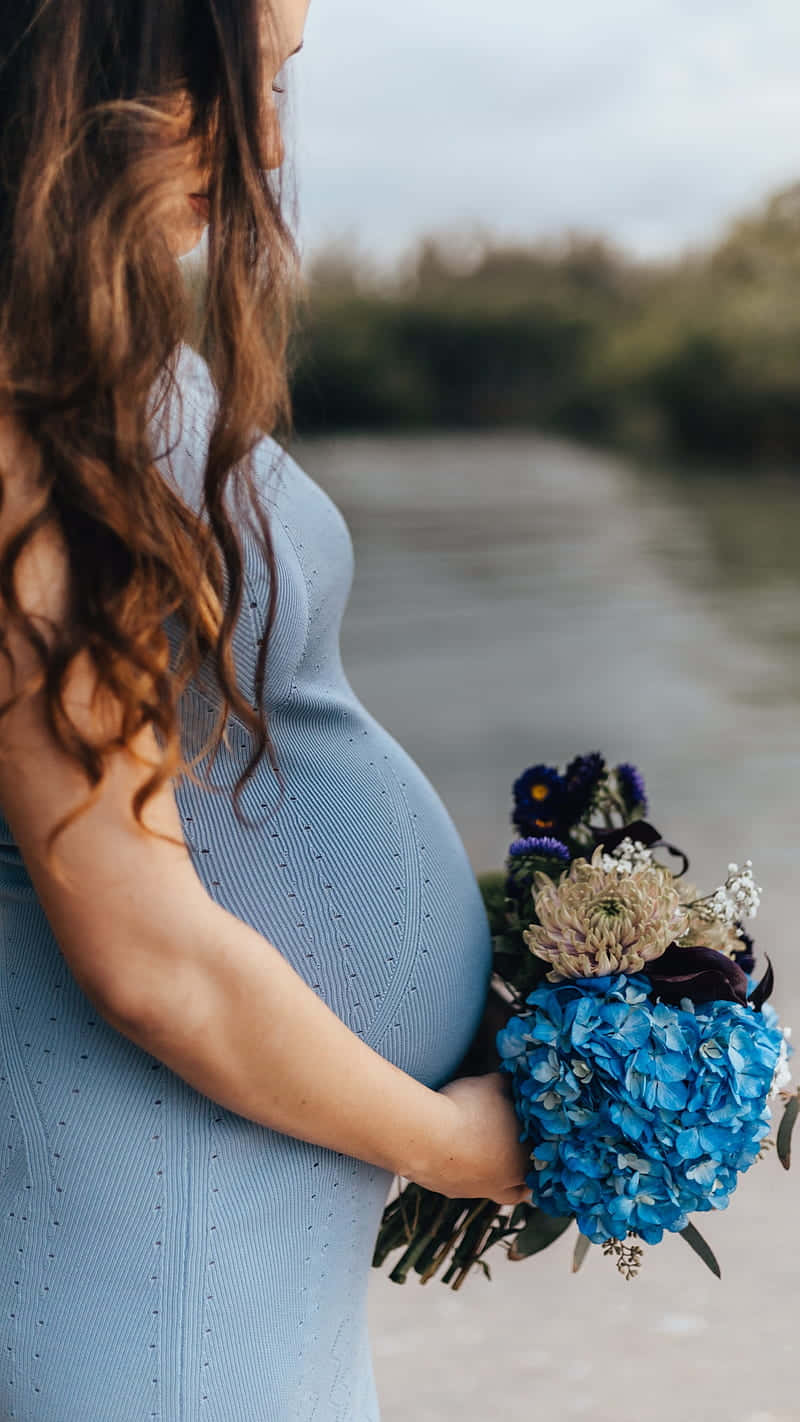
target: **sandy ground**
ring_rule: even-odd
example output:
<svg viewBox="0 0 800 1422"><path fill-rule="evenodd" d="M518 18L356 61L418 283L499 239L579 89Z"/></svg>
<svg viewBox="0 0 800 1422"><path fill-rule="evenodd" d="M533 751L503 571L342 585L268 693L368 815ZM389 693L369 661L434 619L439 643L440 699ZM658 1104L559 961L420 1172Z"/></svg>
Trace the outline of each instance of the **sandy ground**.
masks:
<svg viewBox="0 0 800 1422"><path fill-rule="evenodd" d="M756 1166L743 1180L727 1213L695 1218L719 1257L724 1277L718 1282L678 1236L647 1252L639 1278L626 1282L595 1247L578 1275L571 1275L572 1230L540 1257L513 1265L500 1256L491 1283L476 1274L456 1294L435 1279L422 1287L415 1277L399 1287L374 1270L369 1293L374 1360L384 1422L476 1422L587 1419L598 1422L796 1422L800 1417L798 1338L800 1286L800 1168L786 1174L773 1156Z"/></svg>

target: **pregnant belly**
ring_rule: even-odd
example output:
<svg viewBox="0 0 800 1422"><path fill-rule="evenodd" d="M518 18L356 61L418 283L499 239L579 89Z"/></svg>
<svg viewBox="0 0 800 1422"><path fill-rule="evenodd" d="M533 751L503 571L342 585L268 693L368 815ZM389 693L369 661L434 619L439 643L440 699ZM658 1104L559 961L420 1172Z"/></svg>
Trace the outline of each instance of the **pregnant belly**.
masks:
<svg viewBox="0 0 800 1422"><path fill-rule="evenodd" d="M437 1086L449 1079L470 1043L482 1015L490 976L491 940L479 888L457 829L430 781L395 739L359 705L321 703L317 706L273 715L272 731L287 790L277 811L274 778L260 767L242 796L242 808L258 825L241 827L224 799L180 781L176 793L194 839L194 861L212 896L271 940L335 1012L374 1049L427 1084Z"/></svg>

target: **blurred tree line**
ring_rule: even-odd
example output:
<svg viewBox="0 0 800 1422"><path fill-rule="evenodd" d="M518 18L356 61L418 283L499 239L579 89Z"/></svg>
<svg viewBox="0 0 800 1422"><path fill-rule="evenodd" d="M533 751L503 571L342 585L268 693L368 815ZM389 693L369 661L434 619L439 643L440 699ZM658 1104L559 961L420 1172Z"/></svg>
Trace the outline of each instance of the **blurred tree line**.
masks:
<svg viewBox="0 0 800 1422"><path fill-rule="evenodd" d="M429 238L388 277L376 278L357 257L340 248L321 253L306 272L306 288L292 350L295 421L298 433L367 429L535 426L590 440L747 460L800 455L800 186L796 185L774 196L761 210L733 224L716 247L657 263L637 261L599 236L572 234L555 241L515 247L486 241L467 261L457 247Z"/></svg>

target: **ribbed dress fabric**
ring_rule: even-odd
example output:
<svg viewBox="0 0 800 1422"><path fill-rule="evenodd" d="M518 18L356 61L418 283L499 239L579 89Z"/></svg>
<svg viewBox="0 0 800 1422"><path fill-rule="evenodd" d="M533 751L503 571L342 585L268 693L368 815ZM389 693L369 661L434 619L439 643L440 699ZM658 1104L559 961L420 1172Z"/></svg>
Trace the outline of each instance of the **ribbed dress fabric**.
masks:
<svg viewBox="0 0 800 1422"><path fill-rule="evenodd" d="M0 1422L378 1422L379 1414L366 1317L371 1252L392 1177L369 1163L280 1134L219 1105L106 1022L77 984L54 936L6 820L0 822ZM244 826L235 817L230 793L253 748L245 723L232 716L211 777L220 793L177 779L174 789L193 863L211 898L271 940L327 1004L373 1049L431 1087L449 1080L479 1024L490 973L490 937L477 883L452 819L425 775L358 699L341 666L338 635L354 572L352 546L345 520L327 494L267 436L254 453L258 495L269 514L277 558L278 616L268 655L268 713L287 792L282 802L267 759L243 792ZM207 364L184 342L176 352L174 394L149 428L158 468L196 509L217 393ZM246 591L233 643L238 683L254 705L256 656L267 609L270 573L245 515L237 518L245 553ZM181 735L186 757L197 755L213 722L220 696L208 661L180 699ZM180 625L171 614L164 622L174 656L180 647ZM202 779L210 755L194 767Z"/></svg>

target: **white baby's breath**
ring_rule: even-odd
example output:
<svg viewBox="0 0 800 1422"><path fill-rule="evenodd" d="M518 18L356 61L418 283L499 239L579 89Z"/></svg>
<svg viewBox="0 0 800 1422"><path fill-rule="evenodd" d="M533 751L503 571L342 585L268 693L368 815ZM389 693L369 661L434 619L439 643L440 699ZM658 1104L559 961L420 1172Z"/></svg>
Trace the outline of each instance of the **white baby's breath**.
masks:
<svg viewBox="0 0 800 1422"><path fill-rule="evenodd" d="M650 868L653 863L653 855L651 850L627 836L612 853L603 855L601 860L602 868L607 872L616 872L620 874L631 874Z"/></svg>
<svg viewBox="0 0 800 1422"><path fill-rule="evenodd" d="M783 1038L768 1099L771 1101L790 1085L792 1077L788 1063L789 1057L789 1044L792 1031L791 1027L785 1027L783 1031Z"/></svg>
<svg viewBox="0 0 800 1422"><path fill-rule="evenodd" d="M761 902L761 887L756 884L753 876L752 861L748 859L741 869L736 863L729 864L726 881L708 899L709 910L714 917L727 924L734 924L745 918L755 919Z"/></svg>

